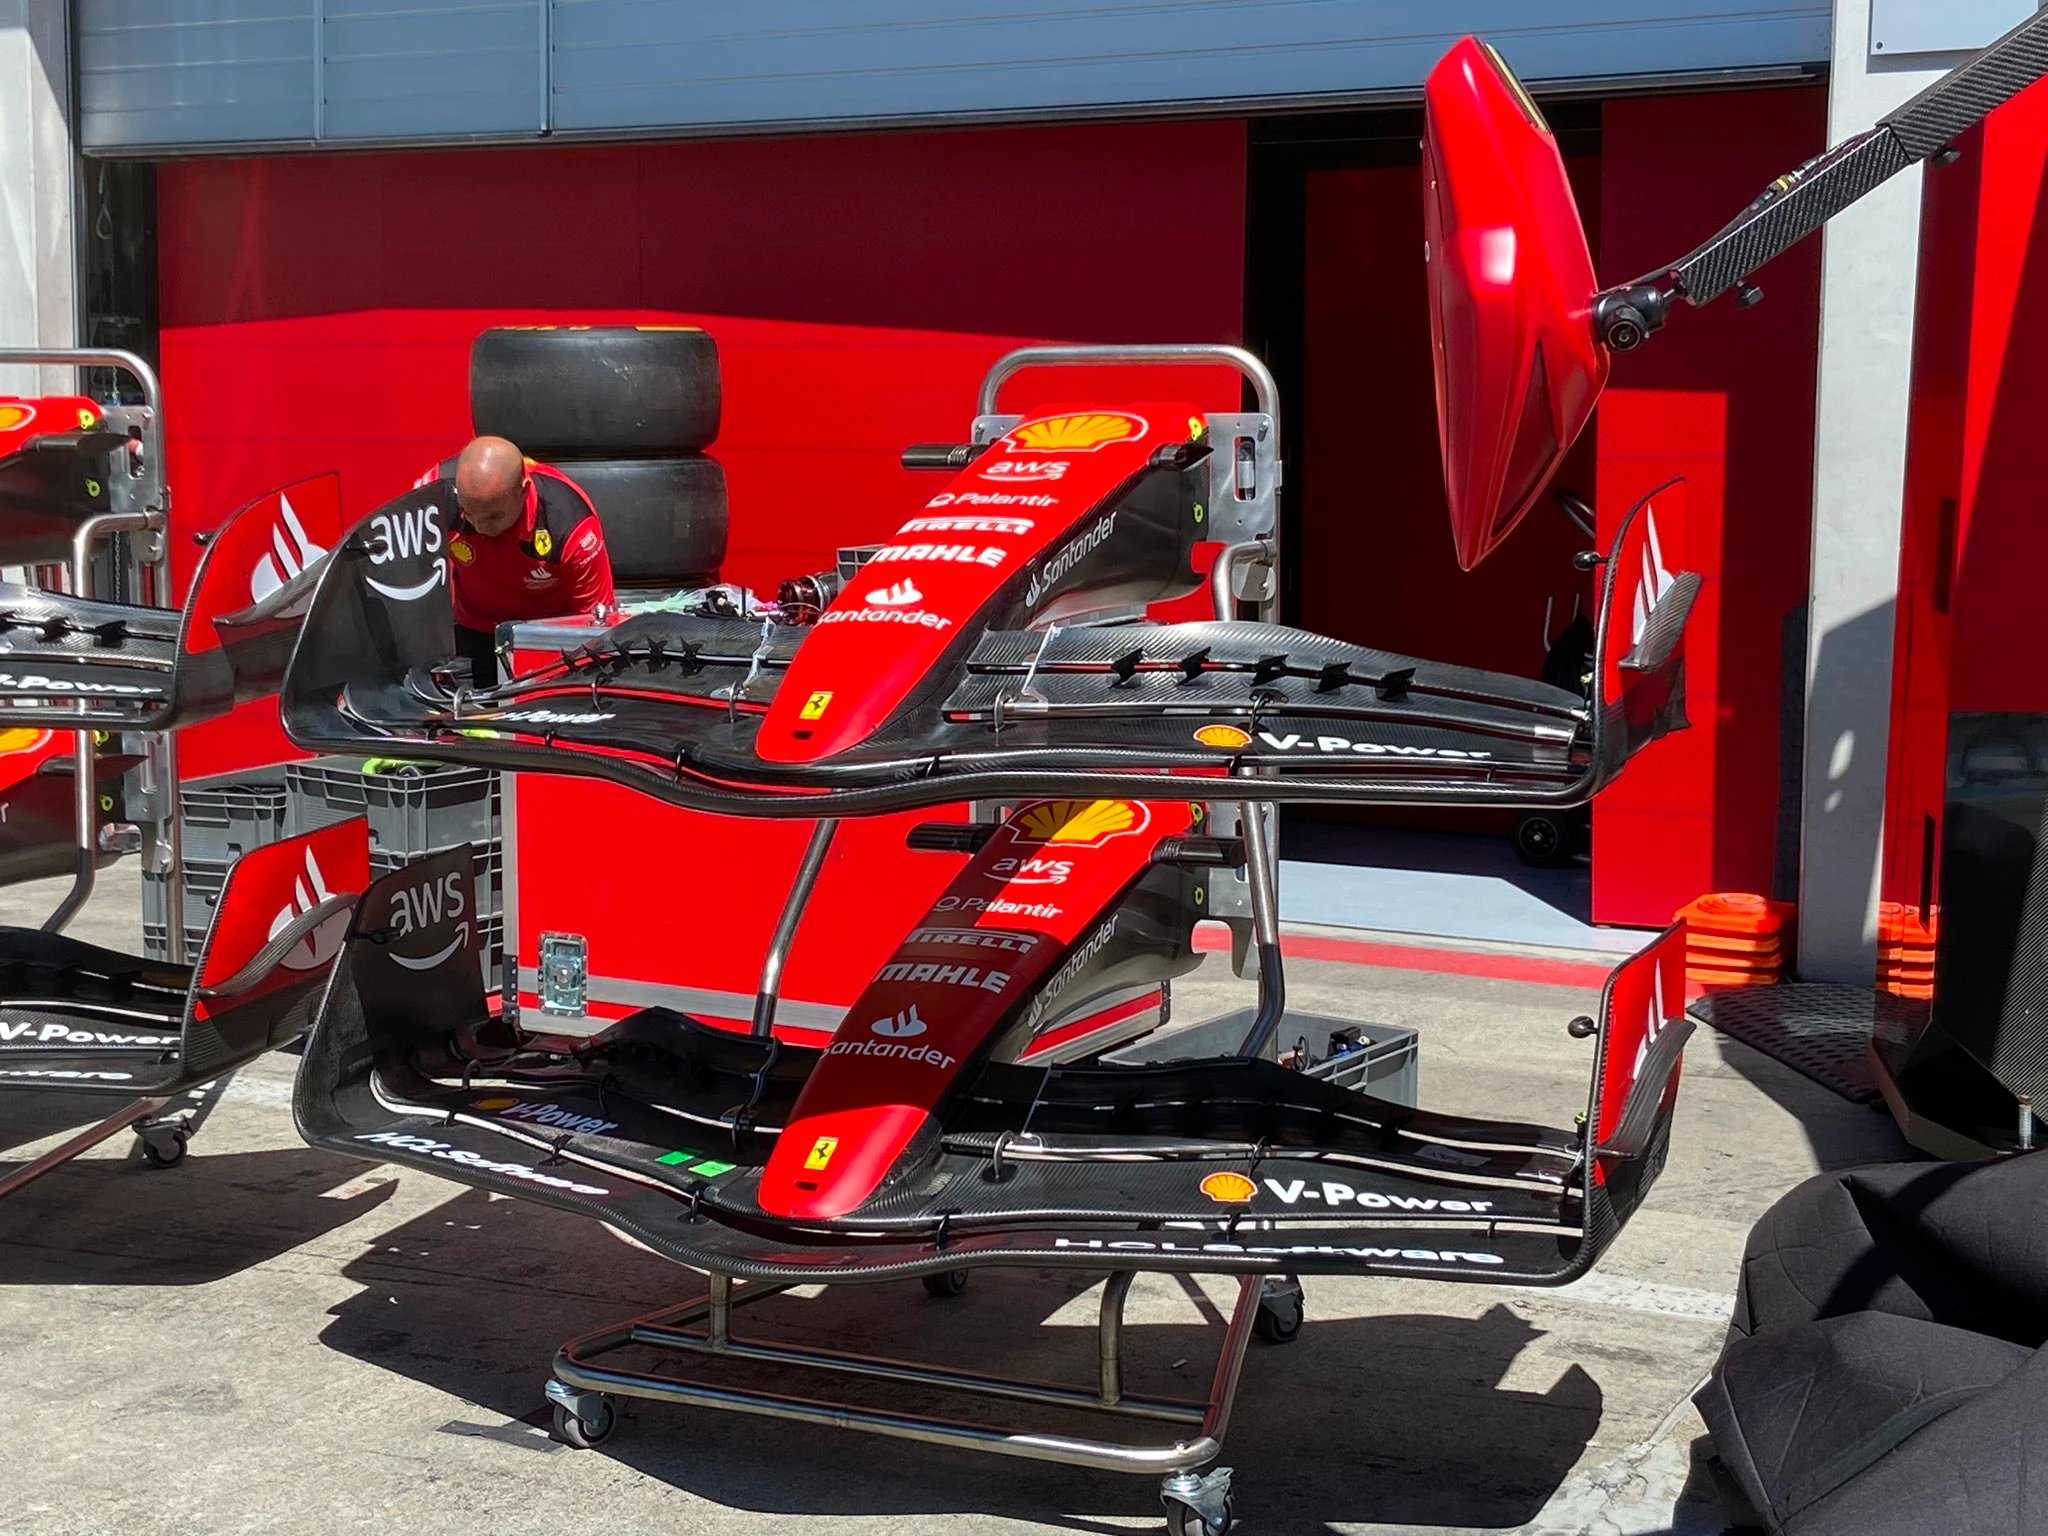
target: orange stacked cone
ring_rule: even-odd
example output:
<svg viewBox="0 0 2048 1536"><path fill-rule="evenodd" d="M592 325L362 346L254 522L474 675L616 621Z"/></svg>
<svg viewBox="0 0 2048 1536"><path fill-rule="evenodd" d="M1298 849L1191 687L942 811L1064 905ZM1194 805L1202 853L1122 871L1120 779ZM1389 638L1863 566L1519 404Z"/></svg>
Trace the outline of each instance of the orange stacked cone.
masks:
<svg viewBox="0 0 2048 1536"><path fill-rule="evenodd" d="M1698 897L1675 914L1687 927L1687 980L1708 985L1747 986L1771 984L1781 980L1792 953L1794 905L1747 893L1715 893Z"/></svg>
<svg viewBox="0 0 2048 1536"><path fill-rule="evenodd" d="M1931 1000L1933 992L1936 936L1939 910L1928 908L1924 920L1919 907L1893 902L1879 903L1877 985L1880 990L1907 997Z"/></svg>

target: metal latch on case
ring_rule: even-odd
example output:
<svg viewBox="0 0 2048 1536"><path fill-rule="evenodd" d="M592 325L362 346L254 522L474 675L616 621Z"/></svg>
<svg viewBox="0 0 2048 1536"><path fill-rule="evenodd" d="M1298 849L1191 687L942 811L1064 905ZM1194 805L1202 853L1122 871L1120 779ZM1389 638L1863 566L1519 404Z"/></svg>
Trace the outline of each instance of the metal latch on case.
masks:
<svg viewBox="0 0 2048 1536"><path fill-rule="evenodd" d="M540 935L538 950L538 995L542 1012L549 1015L579 1017L586 1015L588 970L586 937L579 933L545 932Z"/></svg>

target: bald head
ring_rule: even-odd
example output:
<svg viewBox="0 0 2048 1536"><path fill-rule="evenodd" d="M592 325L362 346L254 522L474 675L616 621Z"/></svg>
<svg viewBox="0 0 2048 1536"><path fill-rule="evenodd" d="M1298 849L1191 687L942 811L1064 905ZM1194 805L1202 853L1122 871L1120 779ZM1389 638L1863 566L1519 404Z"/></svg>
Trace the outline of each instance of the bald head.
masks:
<svg viewBox="0 0 2048 1536"><path fill-rule="evenodd" d="M457 500L464 517L481 535L494 536L512 527L523 513L527 478L524 459L518 447L503 437L479 436L466 445L458 457L454 477Z"/></svg>

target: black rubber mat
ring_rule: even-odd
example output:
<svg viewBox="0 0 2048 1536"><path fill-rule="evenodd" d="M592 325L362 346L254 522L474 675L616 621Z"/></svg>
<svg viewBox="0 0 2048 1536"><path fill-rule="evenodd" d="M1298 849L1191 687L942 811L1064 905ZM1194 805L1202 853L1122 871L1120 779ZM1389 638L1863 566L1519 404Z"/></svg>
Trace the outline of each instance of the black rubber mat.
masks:
<svg viewBox="0 0 2048 1536"><path fill-rule="evenodd" d="M1701 1022L1772 1057L1852 1102L1865 1103L1878 1097L1867 1063L1867 1048L1875 1028L1906 1027L1925 1017L1926 1004L1849 985L1825 983L1783 983L1775 985L1717 990L1694 1002L1687 1011Z"/></svg>

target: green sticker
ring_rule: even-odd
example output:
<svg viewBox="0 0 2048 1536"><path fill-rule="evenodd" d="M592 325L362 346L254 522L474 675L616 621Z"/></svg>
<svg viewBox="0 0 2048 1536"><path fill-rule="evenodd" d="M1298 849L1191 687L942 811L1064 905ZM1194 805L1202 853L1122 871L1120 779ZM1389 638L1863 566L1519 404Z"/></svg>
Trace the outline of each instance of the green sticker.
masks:
<svg viewBox="0 0 2048 1536"><path fill-rule="evenodd" d="M733 1171L737 1165L727 1162L708 1160L690 1167L690 1172L710 1177L714 1177Z"/></svg>
<svg viewBox="0 0 2048 1536"><path fill-rule="evenodd" d="M698 1151L683 1149L670 1152L657 1159L658 1164L678 1167L702 1156Z"/></svg>

